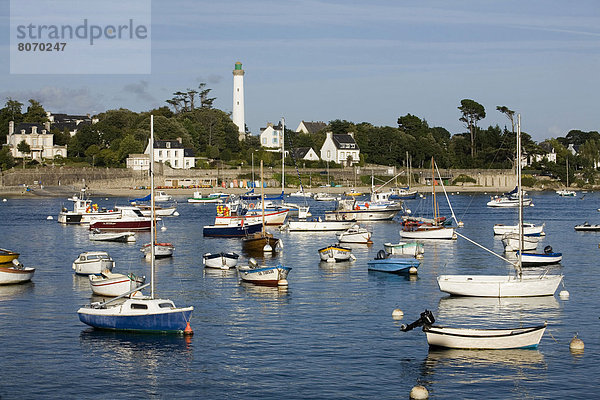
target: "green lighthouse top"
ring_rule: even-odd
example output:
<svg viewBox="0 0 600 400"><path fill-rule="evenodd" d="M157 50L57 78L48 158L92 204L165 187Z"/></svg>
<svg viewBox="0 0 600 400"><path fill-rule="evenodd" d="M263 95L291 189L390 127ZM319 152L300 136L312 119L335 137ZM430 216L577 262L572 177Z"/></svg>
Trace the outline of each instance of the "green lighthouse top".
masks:
<svg viewBox="0 0 600 400"><path fill-rule="evenodd" d="M235 63L235 70L242 70L242 63L238 61L238 62Z"/></svg>

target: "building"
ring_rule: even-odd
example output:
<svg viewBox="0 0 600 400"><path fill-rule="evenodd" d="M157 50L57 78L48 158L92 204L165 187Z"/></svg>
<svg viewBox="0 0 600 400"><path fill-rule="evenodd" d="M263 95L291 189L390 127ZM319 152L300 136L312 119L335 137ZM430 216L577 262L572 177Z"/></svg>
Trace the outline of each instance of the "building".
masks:
<svg viewBox="0 0 600 400"><path fill-rule="evenodd" d="M44 125L29 123L20 123L15 127L14 121L10 121L6 144L9 148L11 153L14 158L19 158L30 157L34 160L41 161L44 159L52 159L57 156L67 157L67 146L54 145L54 135L50 133L50 122L46 122ZM30 154L23 154L18 149L18 145L23 141L28 144L31 150Z"/></svg>
<svg viewBox="0 0 600 400"><path fill-rule="evenodd" d="M319 156L317 154L312 148L308 147L301 147L303 148L298 148L291 151L292 154L295 160L298 161L302 160L307 161L317 161L319 160Z"/></svg>
<svg viewBox="0 0 600 400"><path fill-rule="evenodd" d="M296 132L301 133L310 134L314 134L326 128L327 126L328 125L321 121L317 122L313 122L301 121L297 129L296 128Z"/></svg>
<svg viewBox="0 0 600 400"><path fill-rule="evenodd" d="M98 118L92 118L89 114L85 115L71 115L60 113L52 114L51 112L47 112L47 117L52 129L57 129L60 131L68 130L71 137L75 136L80 128L85 125L90 125L94 124L98 122Z"/></svg>
<svg viewBox="0 0 600 400"><path fill-rule="evenodd" d="M331 132L326 132L326 139L320 151L320 158L325 161L332 161L347 166L352 166L360 161L360 150L354 139L354 135L352 132L345 134L334 134Z"/></svg>
<svg viewBox="0 0 600 400"><path fill-rule="evenodd" d="M550 143L546 142L542 142L539 146L546 152L543 154L533 154L530 159L530 163L535 162L539 162L543 161L552 162L556 163L557 159L557 155L554 148Z"/></svg>
<svg viewBox="0 0 600 400"><path fill-rule="evenodd" d="M283 136L282 138L283 127L280 121L279 124L275 126L271 123L267 123L267 127L261 129L260 138L260 142L261 146L271 151L281 151L282 146L283 142Z"/></svg>
<svg viewBox="0 0 600 400"><path fill-rule="evenodd" d="M242 64L238 60L235 64L233 72L233 99L232 120L238 127L238 131L239 133L238 138L240 141L245 139L245 126L244 103L244 86L243 81L245 72L242 68Z"/></svg>
<svg viewBox="0 0 600 400"><path fill-rule="evenodd" d="M169 163L170 167L176 169L189 169L195 167L195 159L193 149L188 149L184 148L181 138L177 138L177 140L154 140L154 162ZM139 155L131 154L127 161L128 168L131 164L132 167L136 166L136 160L138 166L143 165L143 161L141 157L131 157ZM150 142L144 152L145 156L150 154ZM145 169L149 166L149 159L147 165Z"/></svg>
<svg viewBox="0 0 600 400"><path fill-rule="evenodd" d="M137 171L148 171L149 169L150 162L149 158L149 154L130 154L126 160L126 164L127 168Z"/></svg>

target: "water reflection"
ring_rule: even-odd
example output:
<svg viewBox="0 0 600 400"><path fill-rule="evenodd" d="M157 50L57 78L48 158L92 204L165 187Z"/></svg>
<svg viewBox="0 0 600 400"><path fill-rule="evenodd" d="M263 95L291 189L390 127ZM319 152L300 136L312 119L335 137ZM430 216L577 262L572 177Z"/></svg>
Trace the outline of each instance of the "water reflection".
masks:
<svg viewBox="0 0 600 400"><path fill-rule="evenodd" d="M257 285L249 282L241 281L239 283L241 289L247 294L253 297L263 298L280 299L289 299L289 290L288 286L271 286Z"/></svg>
<svg viewBox="0 0 600 400"><path fill-rule="evenodd" d="M237 276L237 271L235 267L233 268L226 269L208 268L204 268L203 271L203 275L204 277L215 278L227 277L229 278Z"/></svg>
<svg viewBox="0 0 600 400"><path fill-rule="evenodd" d="M19 284L9 285L0 285L0 300L7 300L24 295L32 291L34 287L34 283L30 281Z"/></svg>
<svg viewBox="0 0 600 400"><path fill-rule="evenodd" d="M338 277L343 275L347 275L348 271L355 263L350 261L336 262L329 262L321 260L319 263L319 269L323 278L328 279L334 279Z"/></svg>
<svg viewBox="0 0 600 400"><path fill-rule="evenodd" d="M478 368L487 368L500 365L521 370L525 369L527 370L546 369L547 365L545 362L543 354L537 350L529 349L485 350L442 349L441 349L430 349L427 356L424 361L424 365L426 369L431 369L447 367L458 369L466 366ZM487 372L481 379L489 379Z"/></svg>
<svg viewBox="0 0 600 400"><path fill-rule="evenodd" d="M73 274L72 277L73 285L73 289L78 292L91 292L89 277L81 275Z"/></svg>

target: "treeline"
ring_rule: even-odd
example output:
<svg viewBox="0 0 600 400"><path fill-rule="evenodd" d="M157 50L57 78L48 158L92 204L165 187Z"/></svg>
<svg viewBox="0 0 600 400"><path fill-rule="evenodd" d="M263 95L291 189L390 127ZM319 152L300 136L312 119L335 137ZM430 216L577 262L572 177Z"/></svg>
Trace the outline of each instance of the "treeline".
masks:
<svg viewBox="0 0 600 400"><path fill-rule="evenodd" d="M149 139L150 129L150 114L154 115L154 131L156 140L181 139L185 147L194 149L198 161L197 168L249 165L262 159L266 166L277 166L280 162L280 155L262 150L258 135L248 135L246 140L238 141L238 129L229 114L213 107L214 98L210 97L210 89L202 82L197 89L188 89L175 92L173 98L166 100L167 106L139 113L124 109L110 110L95 116L98 120L96 124L78 126L77 133L71 137L69 132L51 128L56 144L68 146L68 160L55 160L55 162L85 163L93 166L124 167L128 154L144 152ZM428 167L432 156L440 168L514 168L516 138L514 112L505 106L498 106L495 111L507 116L507 126L478 127L478 122L486 116L485 108L474 100L462 99L457 109L459 118L464 124L466 132L453 135L444 127L430 127L426 120L410 114L398 117L397 126L375 126L367 122L355 123L343 120L332 120L324 130L314 134L301 134L286 129L286 151L302 147L311 147L318 153L329 130L335 134L353 132L360 150L361 164L368 163L401 167L409 163L416 168ZM522 132L522 141L525 155L544 155L553 147L557 154L557 163L549 163L543 160L533 164L532 168L548 171L564 180L566 158L574 169L582 170L586 179L594 179L596 168L600 161L600 135L597 131L587 132L572 130L564 138L550 139L541 144L536 144L526 132ZM22 112L24 104L9 98L4 108L0 109L0 140L5 144L9 121L43 124L46 120L46 112L40 103L31 98L26 111ZM5 170L15 164L5 147L0 153L0 167ZM579 153L576 157L566 149L571 144L579 147ZM306 167L325 166L324 162L303 162ZM293 157L288 157L287 164L294 165Z"/></svg>

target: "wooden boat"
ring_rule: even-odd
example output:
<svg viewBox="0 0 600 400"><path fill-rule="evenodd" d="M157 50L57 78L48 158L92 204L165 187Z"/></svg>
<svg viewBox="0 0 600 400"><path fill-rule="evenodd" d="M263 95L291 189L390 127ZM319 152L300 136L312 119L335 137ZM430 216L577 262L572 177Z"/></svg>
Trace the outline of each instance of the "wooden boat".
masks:
<svg viewBox="0 0 600 400"><path fill-rule="evenodd" d="M110 271L104 271L99 275L89 275L90 286L94 294L99 296L116 297L128 292L136 289L143 285L145 281L145 276L137 276L131 273L127 274L114 273Z"/></svg>
<svg viewBox="0 0 600 400"><path fill-rule="evenodd" d="M93 229L89 234L89 239L93 241L99 241L122 242L136 242L135 232L103 232L97 229Z"/></svg>
<svg viewBox="0 0 600 400"><path fill-rule="evenodd" d="M527 223L523 222L523 231L525 236L545 236L544 230L545 224L540 225L536 225L532 223ZM493 230L495 235L501 235L511 233L519 234L519 225L514 225L494 224Z"/></svg>
<svg viewBox="0 0 600 400"><path fill-rule="evenodd" d="M203 227L203 236L210 237L244 237L248 234L252 234L258 232L262 229L262 224L259 222L248 224L241 221L226 225L208 225Z"/></svg>
<svg viewBox="0 0 600 400"><path fill-rule="evenodd" d="M233 252L223 252L219 253L205 253L203 256L203 263L206 268L212 268L221 269L225 270L233 268L237 265L239 255Z"/></svg>
<svg viewBox="0 0 600 400"><path fill-rule="evenodd" d="M550 296L554 294L562 280L562 275L550 275L545 272L540 275L523 275L521 261L519 257L516 263L512 263L515 268L516 275L440 275L437 279L440 290L452 295L482 297L517 297ZM517 160L521 158L521 144L520 115L517 126ZM521 189L521 165L517 162L517 176L519 200L522 201L523 193ZM522 227L523 219L523 209L522 205L519 209L519 226ZM487 250L482 246L464 236L459 235L474 244ZM520 227L519 237L523 235ZM505 261L511 262L502 257Z"/></svg>
<svg viewBox="0 0 600 400"><path fill-rule="evenodd" d="M262 212L261 231L250 234L250 233L245 236L242 241L242 249L248 253L274 252L282 248L282 244L280 240L274 237L271 233L267 233L265 229L264 197L263 186L261 183L261 198ZM261 174L261 181L262 183L263 171L263 161L261 160L260 168Z"/></svg>
<svg viewBox="0 0 600 400"><path fill-rule="evenodd" d="M155 257L152 253L151 259L151 277L150 282L114 298L108 301L94 302L77 310L80 321L94 328L123 331L178 333L189 334L193 333L189 323L193 310L193 306L180 308L176 307L172 300L157 298L155 292L154 278L155 274ZM153 130L153 115L151 115L150 124L150 164L151 196L154 197L154 174L153 167L154 163L153 150L154 139ZM137 293L148 285L152 288L149 297ZM154 224L151 224L151 237L153 237ZM115 302L126 297L123 303ZM152 211L152 219L156 216ZM154 253L154 245L150 251ZM154 201L151 202L154 208Z"/></svg>
<svg viewBox="0 0 600 400"><path fill-rule="evenodd" d="M400 329L405 333L419 326L423 326L423 330L426 334L427 340L430 347L436 347L456 349L493 349L497 350L504 349L520 349L537 348L546 328L546 324L528 327L521 327L506 329L487 329L457 328L438 326L432 324L436 321L430 311L425 310L417 321L407 325L403 324Z"/></svg>
<svg viewBox="0 0 600 400"><path fill-rule="evenodd" d="M346 230L336 235L340 243L355 243L370 244L374 243L371 240L372 233L365 228L361 227L356 223Z"/></svg>
<svg viewBox="0 0 600 400"><path fill-rule="evenodd" d="M19 257L19 253L9 250L0 248L0 264L6 263L10 263L11 262Z"/></svg>
<svg viewBox="0 0 600 400"><path fill-rule="evenodd" d="M454 228L441 225L415 224L407 222L400 231L400 237L406 239L429 240L453 240L457 238Z"/></svg>
<svg viewBox="0 0 600 400"><path fill-rule="evenodd" d="M250 282L258 285L277 286L287 286L288 284L287 277L292 268L280 265L274 266L259 266L255 260L251 258L248 263L248 265L238 265L236 266L240 279L245 282Z"/></svg>
<svg viewBox="0 0 600 400"><path fill-rule="evenodd" d="M582 224L578 225L577 225L573 228L577 231L600 231L600 224L590 224L587 221Z"/></svg>
<svg viewBox="0 0 600 400"><path fill-rule="evenodd" d="M372 271L389 272L389 273L404 274L411 272L411 268L418 268L420 264L420 261L413 257L388 254L385 250L380 250L374 259L368 261L368 270Z"/></svg>
<svg viewBox="0 0 600 400"><path fill-rule="evenodd" d="M119 207L120 214L120 218L100 219L93 220L90 224L90 230L111 231L146 231L150 230L151 223L152 219L143 215L138 207L124 206L126 207Z"/></svg>
<svg viewBox="0 0 600 400"><path fill-rule="evenodd" d="M343 247L338 244L334 244L320 249L318 250L320 257L322 261L333 262L353 261L357 258L352 255L351 249Z"/></svg>
<svg viewBox="0 0 600 400"><path fill-rule="evenodd" d="M16 259L14 259L10 262L4 263L0 263L0 285L18 284L30 281L34 274L36 269L31 267L26 267Z"/></svg>
<svg viewBox="0 0 600 400"><path fill-rule="evenodd" d="M395 244L389 243L384 243L384 250L388 253L395 255L407 255L412 256L418 258L423 258L424 252L424 246L422 243L412 242L400 242Z"/></svg>
<svg viewBox="0 0 600 400"><path fill-rule="evenodd" d="M110 271L114 268L115 262L106 251L88 251L80 254L78 258L73 262L72 267L76 274L81 275L88 275L92 274L99 275L106 270Z"/></svg>

